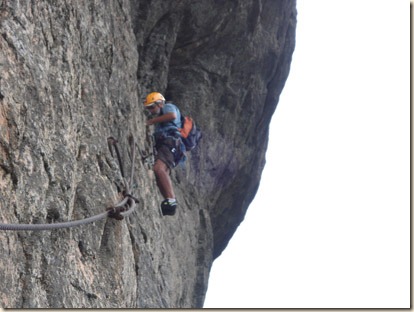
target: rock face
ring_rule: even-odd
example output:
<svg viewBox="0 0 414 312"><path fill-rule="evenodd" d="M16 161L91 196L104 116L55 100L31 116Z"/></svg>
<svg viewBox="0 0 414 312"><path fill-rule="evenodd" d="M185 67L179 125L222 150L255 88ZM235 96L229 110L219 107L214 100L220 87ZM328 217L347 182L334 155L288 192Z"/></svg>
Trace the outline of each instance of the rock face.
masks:
<svg viewBox="0 0 414 312"><path fill-rule="evenodd" d="M141 160L137 151L134 172L133 194L140 201L134 212L122 222L111 218L72 228L47 231L0 231L0 306L7 308L167 308L202 307L212 262L224 249L243 217L257 190L265 160L269 123L288 75L294 44L296 17L295 0L178 1L145 0L63 1L16 1L0 0L0 223L54 223L80 219L101 213L119 200L120 171L118 164L108 151L107 138L112 135L119 141L126 171L130 171L131 163L127 149L129 136L134 135L137 150L150 150L150 130L141 103L147 92L159 91L196 119L204 134L201 144L189 154L185 165L171 173L180 207L174 217L162 217L159 206L161 200L151 168Z"/></svg>

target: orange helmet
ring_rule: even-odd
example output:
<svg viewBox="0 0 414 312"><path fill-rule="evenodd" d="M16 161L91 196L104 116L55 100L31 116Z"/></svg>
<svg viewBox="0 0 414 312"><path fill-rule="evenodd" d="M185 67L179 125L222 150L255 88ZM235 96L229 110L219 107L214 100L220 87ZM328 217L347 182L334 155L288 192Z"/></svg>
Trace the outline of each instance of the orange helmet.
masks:
<svg viewBox="0 0 414 312"><path fill-rule="evenodd" d="M153 104L154 102L161 101L165 101L165 100L164 96L160 93L156 92L151 92L153 93L148 94L145 101L144 102L144 106L149 106Z"/></svg>

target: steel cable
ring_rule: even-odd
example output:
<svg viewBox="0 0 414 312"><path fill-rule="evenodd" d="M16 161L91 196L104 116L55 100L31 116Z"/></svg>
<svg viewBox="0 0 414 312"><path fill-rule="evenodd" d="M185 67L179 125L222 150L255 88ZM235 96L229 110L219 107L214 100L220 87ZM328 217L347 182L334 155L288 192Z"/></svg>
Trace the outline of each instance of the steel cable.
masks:
<svg viewBox="0 0 414 312"><path fill-rule="evenodd" d="M38 231L58 229L68 228L82 225L94 222L103 219L108 216L109 210L102 213L88 218L77 220L59 223L41 224L8 224L0 223L0 230L24 231Z"/></svg>
<svg viewBox="0 0 414 312"><path fill-rule="evenodd" d="M130 215L134 210L138 201L134 196L130 194L130 190L133 183L134 162L135 154L135 145L133 136L131 136L129 140L131 151L132 162L129 182L125 179L121 156L117 144L117 140L112 137L108 137L108 146L113 157L111 146L115 147L116 154L118 161L120 170L124 183L123 199L112 207L108 208L105 212L83 219L65 222L44 224L10 224L0 223L0 230L21 231L39 231L59 229L68 228L91 223L109 217L121 220Z"/></svg>

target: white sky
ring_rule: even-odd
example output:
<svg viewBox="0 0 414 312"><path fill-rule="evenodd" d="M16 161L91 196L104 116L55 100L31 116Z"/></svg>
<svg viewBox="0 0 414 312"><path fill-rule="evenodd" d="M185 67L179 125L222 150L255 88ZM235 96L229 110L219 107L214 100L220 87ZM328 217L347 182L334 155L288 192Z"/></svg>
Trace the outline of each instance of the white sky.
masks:
<svg viewBox="0 0 414 312"><path fill-rule="evenodd" d="M259 190L242 223L223 254L214 262L204 308L410 308L410 2L406 0L297 0L297 20L296 45L289 77L273 117L266 165Z"/></svg>

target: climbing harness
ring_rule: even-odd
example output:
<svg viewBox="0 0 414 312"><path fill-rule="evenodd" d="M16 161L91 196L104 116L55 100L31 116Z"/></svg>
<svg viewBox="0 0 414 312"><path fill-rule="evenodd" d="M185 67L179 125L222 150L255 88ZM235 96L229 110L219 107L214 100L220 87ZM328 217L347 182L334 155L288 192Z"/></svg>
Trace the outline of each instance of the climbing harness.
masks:
<svg viewBox="0 0 414 312"><path fill-rule="evenodd" d="M122 178L123 190L122 192L123 198L112 207L108 207L106 211L94 216L88 218L60 223L40 224L8 224L0 223L0 230L27 231L37 231L59 229L74 227L98 221L107 217L113 218L117 220L121 220L130 215L134 210L138 201L131 193L133 182L135 151L135 144L133 136L130 136L129 141L131 152L131 169L129 181L125 178L122 159L117 144L117 140L111 136L107 140L109 149L112 157L114 157L113 152L113 147L115 150Z"/></svg>

